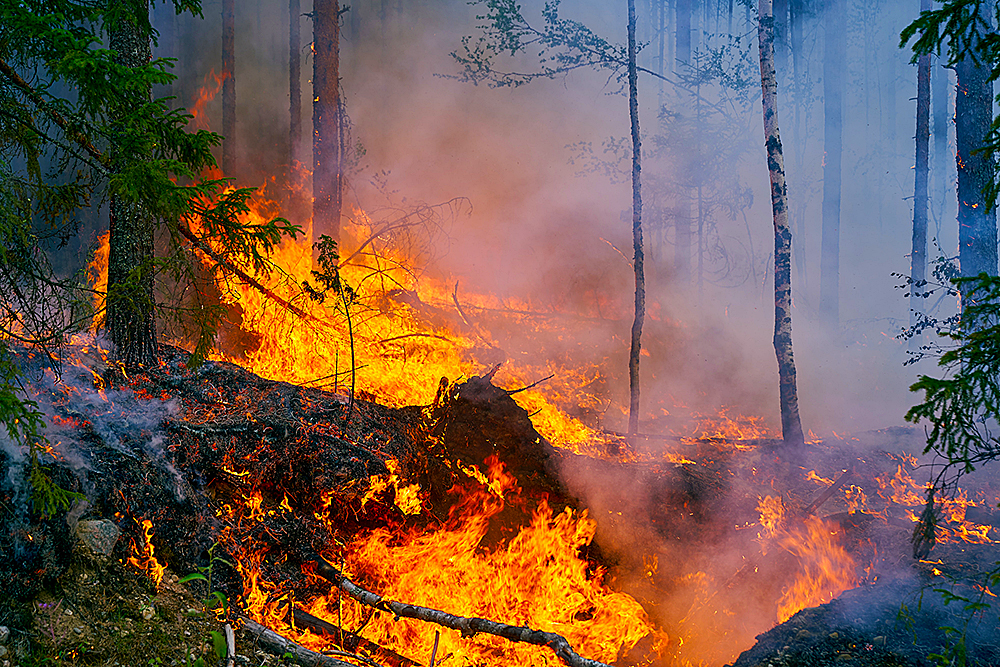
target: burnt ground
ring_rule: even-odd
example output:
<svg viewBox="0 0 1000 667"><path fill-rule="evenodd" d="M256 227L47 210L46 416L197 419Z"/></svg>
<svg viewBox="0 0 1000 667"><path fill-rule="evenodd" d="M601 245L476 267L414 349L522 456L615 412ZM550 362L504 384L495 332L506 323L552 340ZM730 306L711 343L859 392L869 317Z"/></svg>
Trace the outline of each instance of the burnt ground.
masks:
<svg viewBox="0 0 1000 667"><path fill-rule="evenodd" d="M900 458L872 448L860 459L852 442L815 445L794 463L768 440L738 449L721 439L676 444L686 458L680 462L653 461L640 450L604 460L575 456L553 448L534 431L527 413L485 376L441 388L433 406L392 409L359 399L351 406L343 396L262 379L232 364L209 362L194 370L184 367L184 352L164 347L161 365L114 388L96 388L94 379L106 371L98 359L77 349L77 363L65 365L59 379L39 361L26 359L31 390L47 416L55 455L44 460L56 483L87 498L68 512L42 517L27 503L23 455L8 445L0 449L0 621L0 667L45 664L101 665L187 664L202 656L212 665L212 633L222 622L202 603L212 590L238 600L242 577L226 562L234 536L263 545L262 574L286 584L299 600L314 592L299 563L330 545L330 533L315 511L329 500L328 518L344 536L379 527L406 528L447 523L453 485L470 483L460 464L481 466L493 454L508 464L523 490L523 503L506 506L485 540L498 543L527 520L535 501L544 498L555 508L585 505L598 520L598 537L584 555L639 600L669 634L679 615L661 602L684 592L680 574L702 567L721 552L755 547L750 531L739 529L757 521L756 502L765 493L780 493L790 509L806 507L823 487L803 481L803 469L834 471L854 464L854 482L875 499L874 479L898 466ZM873 563L866 583L828 604L805 611L758 637L758 643L732 663L737 667L844 664L922 666L948 646L942 626L964 627L959 603L945 606L934 589L950 575L963 582L985 571L996 557L993 545L971 548L938 545L928 558L942 564L916 563L909 554L910 523L898 516L886 522L848 513L832 499L816 512L837 522L857 561ZM797 567L791 554L775 553L752 568L740 568L725 584L734 600L774 600L781 594L779 573ZM389 474L388 461L397 461L402 484L419 483L424 511L416 516L400 511L392 484L371 495L371 476ZM127 561L144 541L142 521L151 521L155 556L170 566L159 588ZM226 517L226 506L257 493L267 519L247 528ZM969 643L972 664L1000 664L992 639L993 622L988 633L973 623ZM282 658L257 647L252 636L238 635L239 664L278 664ZM112 525L121 535L106 539L106 556L80 538L81 528ZM676 567L662 567L647 577L632 577L656 551ZM761 624L755 607L734 605L719 611ZM176 578L211 567L211 583L178 584ZM651 655L642 643L622 663L644 664ZM679 550L657 545L697 545Z"/></svg>

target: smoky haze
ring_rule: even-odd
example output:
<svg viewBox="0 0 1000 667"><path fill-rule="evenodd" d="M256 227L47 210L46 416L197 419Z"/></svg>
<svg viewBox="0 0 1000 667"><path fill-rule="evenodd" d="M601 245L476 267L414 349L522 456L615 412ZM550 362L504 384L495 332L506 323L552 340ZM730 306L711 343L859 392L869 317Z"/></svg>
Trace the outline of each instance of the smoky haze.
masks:
<svg viewBox="0 0 1000 667"><path fill-rule="evenodd" d="M363 147L344 200L368 211L466 197L472 214L457 218L426 259L432 270L460 281L462 290L528 301L536 308L592 317L579 333L587 352L608 365L608 402L603 427L622 429L627 396L626 353L633 289L627 151L604 153L604 142L628 138L627 100L609 72L580 71L516 88L479 87L440 76L460 72L449 53L459 48L462 35L477 35L477 8L458 1L415 3L387 2L353 4L343 16L341 74L353 142ZM755 30L738 3L731 18L726 6L697 3L692 18L693 60L702 73L711 70L713 49L729 48L719 61L729 80L724 87L717 77L679 89L646 76L639 83L644 150L644 209L649 311L641 371L645 429L653 431L665 414L687 409L711 414L725 405L777 425L777 376L771 341L773 306L769 267L773 238L762 140ZM915 68L897 47L899 30L917 13L910 3L856 3L847 6L847 91L845 105L840 267L840 322L824 324L818 316L823 155L822 16L807 8L803 23L803 49L793 57L779 44L779 123L785 148L795 258L793 328L803 426L819 435L896 426L913 399L906 390L920 367L904 367L906 345L894 337L908 322L908 303L891 272L907 274L912 211ZM262 0L237 6L237 149L240 182L259 185L284 173L288 150L288 5ZM161 55L178 54L177 104L192 105L210 70L220 71L221 22L217 5L207 5L204 20L157 14ZM945 169L932 175L932 230L949 258L955 251L953 162L931 159ZM563 16L581 21L612 42L624 41L624 4L567 1L559 7ZM301 3L303 140L298 160L310 163L310 2ZM640 65L656 71L659 45L647 2L639 2ZM687 201L694 236L689 277L678 268L674 226ZM696 72L675 60L675 16L667 12L663 71L674 81ZM520 72L538 68L534 52L497 64ZM207 104L210 127L221 128L221 100ZM525 3L523 15L540 26L540 3ZM701 209L703 260L699 280L697 235ZM553 355L577 354L581 346L567 343Z"/></svg>

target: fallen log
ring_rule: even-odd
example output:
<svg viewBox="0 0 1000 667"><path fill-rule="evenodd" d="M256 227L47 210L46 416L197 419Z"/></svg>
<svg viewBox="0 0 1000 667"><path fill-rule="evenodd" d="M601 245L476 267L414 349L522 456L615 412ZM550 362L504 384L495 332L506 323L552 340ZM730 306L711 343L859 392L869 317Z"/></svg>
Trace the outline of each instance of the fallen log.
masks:
<svg viewBox="0 0 1000 667"><path fill-rule="evenodd" d="M357 667L355 665L312 651L284 637L260 624L253 621L247 617L241 615L239 618L244 630L254 637L263 648L279 656L289 653L302 664L312 667Z"/></svg>
<svg viewBox="0 0 1000 667"><path fill-rule="evenodd" d="M585 658L576 653L565 638L558 634L536 630L520 626L514 626L476 617L462 617L438 610L385 599L381 596L363 588L344 576L342 572L319 555L314 555L310 558L316 565L316 573L364 605L393 614L396 618L411 618L433 623L460 631L463 637L471 637L479 633L485 633L504 638L514 642L523 642L551 648L561 660L571 667L611 667L605 663Z"/></svg>
<svg viewBox="0 0 1000 667"><path fill-rule="evenodd" d="M296 627L305 628L331 636L344 650L354 653L361 651L390 667L419 667L420 663L385 648L366 639L355 633L349 631L294 606L292 612L292 618Z"/></svg>

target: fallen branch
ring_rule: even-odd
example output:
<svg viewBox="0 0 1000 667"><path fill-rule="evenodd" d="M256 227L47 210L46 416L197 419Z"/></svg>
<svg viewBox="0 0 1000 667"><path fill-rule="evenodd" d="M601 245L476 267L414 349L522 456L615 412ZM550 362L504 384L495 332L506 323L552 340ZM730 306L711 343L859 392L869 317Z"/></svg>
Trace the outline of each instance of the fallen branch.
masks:
<svg viewBox="0 0 1000 667"><path fill-rule="evenodd" d="M302 664L312 667L357 667L355 665L312 651L284 637L260 624L255 622L244 616L239 616L244 630L253 636L262 647L274 654L279 656L289 653Z"/></svg>
<svg viewBox="0 0 1000 667"><path fill-rule="evenodd" d="M453 615L439 610L388 600L359 586L347 578L335 567L317 554L312 559L316 564L316 573L364 605L393 614L397 618L411 618L433 623L460 631L463 637L471 637L479 633L485 633L504 638L514 642L524 642L540 646L549 646L569 667L611 667L605 663L585 658L576 653L565 638L560 635L519 626L514 626L476 617L470 618Z"/></svg>
<svg viewBox="0 0 1000 667"><path fill-rule="evenodd" d="M854 464L845 469L839 478L832 484L818 497L803 510L803 516L810 516L840 488L854 473Z"/></svg>
<svg viewBox="0 0 1000 667"><path fill-rule="evenodd" d="M419 663L372 642L356 634L298 608L293 606L292 615L295 627L304 628L331 636L344 650L354 653L361 651L365 654L374 658L391 667L419 667Z"/></svg>
<svg viewBox="0 0 1000 667"><path fill-rule="evenodd" d="M236 275L267 298L272 300L299 317L321 323L322 321L281 297L216 252L205 242L184 225L178 225L178 231L186 238L199 250L215 262Z"/></svg>

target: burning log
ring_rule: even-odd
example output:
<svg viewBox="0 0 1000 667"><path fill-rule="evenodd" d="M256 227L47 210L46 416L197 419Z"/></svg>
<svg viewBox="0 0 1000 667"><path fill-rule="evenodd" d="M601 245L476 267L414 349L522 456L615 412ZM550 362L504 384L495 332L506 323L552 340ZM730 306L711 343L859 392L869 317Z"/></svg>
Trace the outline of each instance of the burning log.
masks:
<svg viewBox="0 0 1000 667"><path fill-rule="evenodd" d="M524 642L540 646L549 646L569 667L610 667L605 663L585 658L576 653L565 638L558 634L505 624L481 618L462 617L438 610L385 599L381 596L363 588L344 576L342 572L317 554L313 559L316 565L316 573L362 604L377 610L391 613L397 618L411 618L433 623L460 631L463 637L471 637L479 633L487 633L516 642Z"/></svg>

